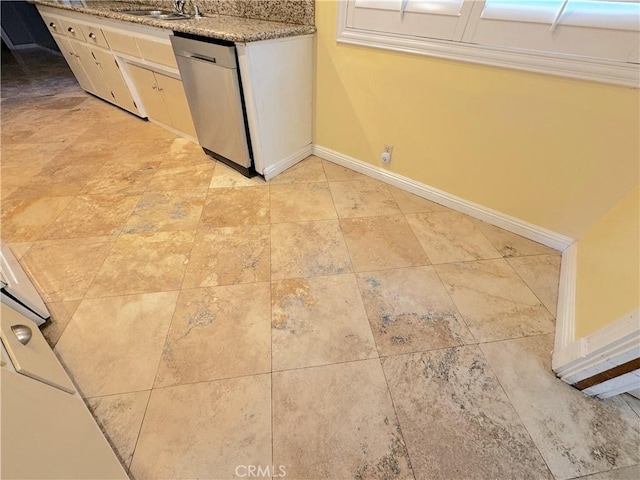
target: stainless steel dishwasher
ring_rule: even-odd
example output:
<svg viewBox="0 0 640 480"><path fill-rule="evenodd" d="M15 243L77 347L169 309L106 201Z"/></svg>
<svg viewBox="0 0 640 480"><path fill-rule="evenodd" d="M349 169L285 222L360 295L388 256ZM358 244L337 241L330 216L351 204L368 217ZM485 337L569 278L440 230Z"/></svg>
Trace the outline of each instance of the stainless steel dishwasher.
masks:
<svg viewBox="0 0 640 480"><path fill-rule="evenodd" d="M255 175L252 158L245 115L235 45L213 43L212 39L183 36L177 32L170 37L199 142L207 154L231 166L247 176Z"/></svg>

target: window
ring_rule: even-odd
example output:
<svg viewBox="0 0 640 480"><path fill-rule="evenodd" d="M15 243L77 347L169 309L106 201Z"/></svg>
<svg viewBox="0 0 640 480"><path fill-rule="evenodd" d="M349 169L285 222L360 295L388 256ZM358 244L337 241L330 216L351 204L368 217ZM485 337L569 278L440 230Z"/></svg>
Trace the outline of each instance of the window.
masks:
<svg viewBox="0 0 640 480"><path fill-rule="evenodd" d="M337 41L343 42L521 69L640 87L640 1L619 0L341 0L339 4Z"/></svg>

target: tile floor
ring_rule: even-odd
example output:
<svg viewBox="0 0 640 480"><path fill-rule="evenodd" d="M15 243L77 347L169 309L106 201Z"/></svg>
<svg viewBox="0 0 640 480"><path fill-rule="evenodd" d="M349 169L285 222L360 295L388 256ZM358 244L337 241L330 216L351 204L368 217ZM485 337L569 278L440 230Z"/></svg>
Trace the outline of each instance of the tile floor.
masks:
<svg viewBox="0 0 640 480"><path fill-rule="evenodd" d="M37 51L23 53L18 61L2 52L2 235L34 277L51 310L53 321L43 331L73 378L130 475L135 479L238 478L259 465L264 473L302 479L567 479L585 476L593 480L639 478L640 402L626 395L608 400L591 399L557 380L550 371L560 258L558 252L312 156L268 183L259 178L247 179L202 154L196 145L81 92L61 58Z"/></svg>

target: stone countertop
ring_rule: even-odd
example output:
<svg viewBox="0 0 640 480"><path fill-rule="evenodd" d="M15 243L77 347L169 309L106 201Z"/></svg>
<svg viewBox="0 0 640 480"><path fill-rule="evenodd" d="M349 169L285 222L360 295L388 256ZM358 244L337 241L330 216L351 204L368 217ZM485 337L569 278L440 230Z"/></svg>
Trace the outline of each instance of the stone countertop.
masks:
<svg viewBox="0 0 640 480"><path fill-rule="evenodd" d="M51 0L30 0L35 4L80 12L106 18L146 25L223 40L235 42L249 42L316 33L316 27L311 25L300 25L222 15L208 14L201 19L175 20L162 20L126 14L122 10L151 9L151 7L133 3L129 4L121 2L95 1L85 2L86 6L78 6Z"/></svg>

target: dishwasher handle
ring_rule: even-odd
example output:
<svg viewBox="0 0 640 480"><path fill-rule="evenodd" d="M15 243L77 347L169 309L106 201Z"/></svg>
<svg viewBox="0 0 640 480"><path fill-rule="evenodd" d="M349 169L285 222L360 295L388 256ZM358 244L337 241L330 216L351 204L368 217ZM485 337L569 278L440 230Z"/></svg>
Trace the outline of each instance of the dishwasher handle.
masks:
<svg viewBox="0 0 640 480"><path fill-rule="evenodd" d="M217 64L218 63L216 58L215 57L211 57L200 54L191 53L187 53L182 55L183 56L187 58L190 58L205 61L211 63Z"/></svg>

